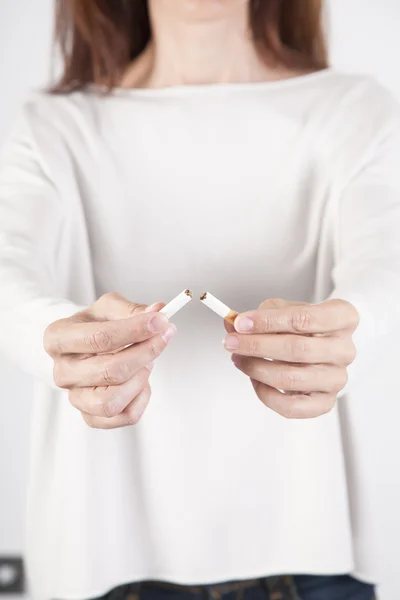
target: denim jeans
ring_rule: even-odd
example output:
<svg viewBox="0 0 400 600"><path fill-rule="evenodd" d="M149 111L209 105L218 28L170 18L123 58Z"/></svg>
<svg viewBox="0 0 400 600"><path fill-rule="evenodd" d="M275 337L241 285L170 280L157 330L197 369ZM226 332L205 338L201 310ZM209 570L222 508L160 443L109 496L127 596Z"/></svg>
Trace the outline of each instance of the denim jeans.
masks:
<svg viewBox="0 0 400 600"><path fill-rule="evenodd" d="M159 582L144 582L123 586L114 590L105 596L101 600L375 600L374 586L359 581L346 575L338 576L303 576L269 577L247 582L235 582L204 586L182 586Z"/></svg>

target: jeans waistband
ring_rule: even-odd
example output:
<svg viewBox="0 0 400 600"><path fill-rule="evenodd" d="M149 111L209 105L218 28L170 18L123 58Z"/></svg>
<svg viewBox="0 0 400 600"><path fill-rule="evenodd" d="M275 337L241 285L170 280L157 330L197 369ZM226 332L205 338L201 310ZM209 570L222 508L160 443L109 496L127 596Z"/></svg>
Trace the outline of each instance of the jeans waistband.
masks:
<svg viewBox="0 0 400 600"><path fill-rule="evenodd" d="M199 594L203 593L205 589L209 591L211 595L215 600L219 600L220 596L234 592L248 589L259 586L267 586L266 579L254 579L250 580L238 581L206 585L182 585L165 582L154 581L150 582L145 582L138 585L143 586L148 585L152 587L158 587L164 589L168 589L187 592L195 594Z"/></svg>

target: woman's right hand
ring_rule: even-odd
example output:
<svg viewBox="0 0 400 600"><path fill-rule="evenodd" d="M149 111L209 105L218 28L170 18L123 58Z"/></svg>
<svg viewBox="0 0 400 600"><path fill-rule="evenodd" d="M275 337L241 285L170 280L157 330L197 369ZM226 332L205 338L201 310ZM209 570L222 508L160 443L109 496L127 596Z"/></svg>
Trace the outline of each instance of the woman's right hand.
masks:
<svg viewBox="0 0 400 600"><path fill-rule="evenodd" d="M137 424L142 416L150 399L151 391L148 380L156 358L161 354L176 333L175 325L170 324L166 316L158 312L163 306L162 302L149 307L132 303L118 294L106 294L86 310L79 313L70 318L54 322L46 329L43 346L54 362L54 379L57 386L69 391L69 399L72 405L80 411L86 423L91 427L101 429L113 429Z"/></svg>

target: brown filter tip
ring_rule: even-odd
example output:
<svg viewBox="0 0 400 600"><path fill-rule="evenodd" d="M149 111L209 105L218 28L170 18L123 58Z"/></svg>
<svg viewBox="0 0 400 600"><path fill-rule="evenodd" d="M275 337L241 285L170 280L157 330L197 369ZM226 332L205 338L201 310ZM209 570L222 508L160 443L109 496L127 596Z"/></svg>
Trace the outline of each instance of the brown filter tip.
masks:
<svg viewBox="0 0 400 600"><path fill-rule="evenodd" d="M206 300L207 296L207 292L205 292L200 298L201 302L202 301Z"/></svg>
<svg viewBox="0 0 400 600"><path fill-rule="evenodd" d="M224 320L225 320L233 325L234 325L235 321L239 314L239 313L236 312L231 310Z"/></svg>
<svg viewBox="0 0 400 600"><path fill-rule="evenodd" d="M187 289L185 290L185 294L191 298L193 297L192 294L191 290Z"/></svg>

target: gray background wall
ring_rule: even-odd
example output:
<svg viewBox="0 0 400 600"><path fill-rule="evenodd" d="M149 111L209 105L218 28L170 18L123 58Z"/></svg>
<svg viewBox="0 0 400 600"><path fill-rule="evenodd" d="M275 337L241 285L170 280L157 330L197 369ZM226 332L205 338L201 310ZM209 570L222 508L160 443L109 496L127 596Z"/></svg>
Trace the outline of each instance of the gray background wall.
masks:
<svg viewBox="0 0 400 600"><path fill-rule="evenodd" d="M0 144L7 134L29 89L40 86L47 80L50 72L50 50L53 0L0 0ZM344 70L368 72L374 75L395 92L400 100L400 70L398 64L400 53L400 38L398 34L400 23L400 3L395 0L330 0L330 21L332 56L334 65ZM31 381L25 376L4 361L0 361L0 554L21 554L24 541L24 510L28 455L29 451L29 432ZM400 504L400 478L399 475L382 510L387 516L384 524L387 541L387 567L380 595L381 600L393 600L400 597L400 560L397 542L400 538L400 519L397 508ZM376 386L377 402L382 391L381 380L385 380L384 394L399 398L396 372L398 368L396 357L393 357L392 364L387 364L385 372L380 373ZM387 480L393 479L393 470L400 471L399 462L394 456L393 463L387 464ZM400 409L395 400L390 418L393 428L400 418Z"/></svg>

